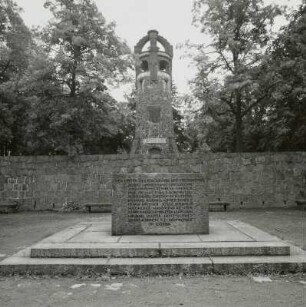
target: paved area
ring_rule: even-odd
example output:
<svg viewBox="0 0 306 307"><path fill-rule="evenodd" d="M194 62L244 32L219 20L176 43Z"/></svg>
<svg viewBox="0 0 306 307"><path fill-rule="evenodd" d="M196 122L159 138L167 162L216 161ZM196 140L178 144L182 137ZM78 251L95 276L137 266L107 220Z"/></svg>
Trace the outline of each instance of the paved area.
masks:
<svg viewBox="0 0 306 307"><path fill-rule="evenodd" d="M267 255L290 255L290 250L289 245L281 242L278 238L270 235L250 225L237 221L210 221L210 233L205 235L201 234L185 235L130 235L112 236L111 231L111 221L110 216L106 216L91 222L81 222L42 240L31 248L31 258L56 258L67 257L80 258L113 257L118 258L141 257L159 257L226 256Z"/></svg>
<svg viewBox="0 0 306 307"><path fill-rule="evenodd" d="M260 242L275 241L279 240L278 238L249 225L238 221L224 221L215 220L210 222L210 231L209 235L196 234L192 235L137 235L132 236L128 235L120 236L111 236L111 219L109 215L93 221L79 223L67 228L41 241L41 243L68 243L116 243L120 244L125 243L162 243L166 242L170 243L179 242L244 242Z"/></svg>

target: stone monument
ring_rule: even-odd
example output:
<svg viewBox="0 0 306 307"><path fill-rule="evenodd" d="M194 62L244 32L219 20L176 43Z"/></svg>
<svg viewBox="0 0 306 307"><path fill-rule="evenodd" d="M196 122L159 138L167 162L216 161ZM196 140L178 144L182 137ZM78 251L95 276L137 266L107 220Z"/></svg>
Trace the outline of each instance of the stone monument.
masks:
<svg viewBox="0 0 306 307"><path fill-rule="evenodd" d="M205 183L201 174L192 172L168 173L158 171L158 167L151 169L144 165L134 172L116 174L113 180L112 235L167 234L205 234L209 233L208 204L204 201ZM136 78L137 86L136 109L137 119L136 130L131 153L145 155L157 154L162 157L174 155L178 152L174 136L173 116L171 100L172 66L173 48L166 39L160 36L156 30L152 30L139 41L135 48L136 60Z"/></svg>
<svg viewBox="0 0 306 307"><path fill-rule="evenodd" d="M139 41L134 50L136 58L136 87L137 91L136 102L136 132L132 147L131 153L147 154L172 153L178 152L174 137L173 118L171 99L172 79L172 68L173 48L166 39L159 35L156 30L150 30L148 34Z"/></svg>
<svg viewBox="0 0 306 307"><path fill-rule="evenodd" d="M159 234L206 234L209 232L208 225L208 211L207 205L203 204L203 178L200 174L192 173L144 173L140 174L119 174L114 177L114 199L112 211L112 235Z"/></svg>

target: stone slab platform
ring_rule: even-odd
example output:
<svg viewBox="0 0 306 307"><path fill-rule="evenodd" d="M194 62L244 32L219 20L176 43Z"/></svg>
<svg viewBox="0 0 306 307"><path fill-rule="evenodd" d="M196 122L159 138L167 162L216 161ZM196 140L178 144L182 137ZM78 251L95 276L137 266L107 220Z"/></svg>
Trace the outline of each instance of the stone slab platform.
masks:
<svg viewBox="0 0 306 307"><path fill-rule="evenodd" d="M81 223L69 228L46 239L31 248L31 258L132 258L136 257L140 258L165 257L201 257L224 256L275 256L290 255L290 250L289 245L279 241L278 239L263 232L249 225L235 221L217 221L211 222L210 229L210 235L167 235L111 236L110 224L106 221L99 223Z"/></svg>
<svg viewBox="0 0 306 307"><path fill-rule="evenodd" d="M211 234L207 235L163 236L122 236L114 237L110 235L110 217L90 222L80 223L53 235L30 247L0 262L0 274L47 274L51 275L108 274L141 275L168 274L229 274L268 273L285 273L306 272L306 251L291 245L254 227L238 221L212 221L210 227ZM82 244L83 257L87 252L99 254L102 250L115 251L120 258L115 254L100 258L32 258L31 254L39 250L48 253L51 246L54 254L59 246L71 250L77 250ZM283 252L277 255L247 255L243 253L239 256L234 256L229 252L243 246L240 252L249 250L245 246L252 246L253 250L268 247L273 248L280 248ZM131 257L135 250L148 250L152 251L160 250L163 245L165 254L171 252L171 257L139 257ZM224 254L204 255L199 251L205 246L210 246L213 250L228 251ZM191 248L196 255L186 257L185 250L187 245ZM286 253L290 248L290 256Z"/></svg>

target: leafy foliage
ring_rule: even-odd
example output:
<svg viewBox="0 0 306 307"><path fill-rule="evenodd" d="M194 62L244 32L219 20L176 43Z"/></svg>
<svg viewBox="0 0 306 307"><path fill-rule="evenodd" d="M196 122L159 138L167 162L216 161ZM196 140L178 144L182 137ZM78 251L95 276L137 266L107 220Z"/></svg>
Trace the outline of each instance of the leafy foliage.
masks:
<svg viewBox="0 0 306 307"><path fill-rule="evenodd" d="M0 61L0 84L1 84L19 75L26 69L28 61L28 50L31 39L31 33L25 25L19 14L19 9L13 1L9 0L2 0L0 4L0 52L1 56Z"/></svg>
<svg viewBox="0 0 306 307"><path fill-rule="evenodd" d="M131 93L127 103L119 103L112 98L108 90L109 85L129 81L129 69L133 66L129 48L116 36L114 24L108 24L92 0L47 0L44 6L51 11L54 17L44 29L28 29L20 16L20 8L11 0L0 0L0 155L39 154L91 154L125 152L129 151L135 126L135 93ZM194 46L198 52L194 59L198 71L192 83L193 95L178 95L174 85L172 93L174 121L177 145L181 151L208 150L208 146L214 151L253 151L306 150L306 4L291 16L291 22L282 29L275 39L272 31L273 19L283 12L278 6L265 6L261 0L194 0L194 21L203 33L211 35L209 41Z"/></svg>
<svg viewBox="0 0 306 307"><path fill-rule="evenodd" d="M25 119L23 115L27 106L20 96L19 87L19 82L28 65L29 55L29 49L31 42L31 34L29 30L25 25L19 14L19 9L13 1L9 0L2 0L0 3L0 86L0 153L8 153L8 151L18 150L22 145L22 127Z"/></svg>
<svg viewBox="0 0 306 307"><path fill-rule="evenodd" d="M61 80L65 90L73 97L79 93L94 90L103 92L106 88L106 81L113 82L115 81L120 82L125 78L125 72L128 66L132 63L130 58L126 56L129 52L127 45L119 40L114 31L114 24L107 24L104 18L92 0L54 0L45 2L45 7L50 9L54 16L55 21L50 22L48 26L43 30L42 38L45 43L50 55L57 65L57 75L59 80Z"/></svg>
<svg viewBox="0 0 306 307"><path fill-rule="evenodd" d="M268 102L269 108L267 108L265 116L264 136L261 140L260 145L264 150L306 150L306 5L302 5L298 11L294 13L288 26L284 28L271 49L269 59L266 66L274 73L274 80L277 80L278 85L273 91L269 98Z"/></svg>
<svg viewBox="0 0 306 307"><path fill-rule="evenodd" d="M213 125L219 127L212 130L214 134L219 130L220 134L216 136L219 144L214 144L214 139L210 145L218 150L224 150L230 145L230 150L243 151L244 147L244 123L248 115L252 113L255 107L262 103L275 84L269 83L271 87L260 88L260 84L266 84L259 79L268 79L272 76L268 73L256 68L265 60L265 50L271 37L271 26L275 17L281 13L280 8L272 5L264 6L263 1L247 0L196 0L194 7L194 22L199 25L202 32L211 35L211 44L200 44L196 46L198 53L194 59L198 70L196 77L193 83L195 96L207 104L208 115L214 120ZM223 137L227 138L225 142L219 139ZM208 57L209 52L212 56ZM216 138L211 135L212 139Z"/></svg>
<svg viewBox="0 0 306 307"><path fill-rule="evenodd" d="M8 55L0 64L5 70L0 94L3 96L0 105L3 116L3 127L0 134L0 139L6 137L2 143L6 142L7 149L13 154L66 154L73 155L81 153L112 153L125 146L126 136L126 127L129 123L126 116L127 110L110 96L107 87L113 82L122 82L127 80L127 70L132 64L129 48L115 35L114 24L107 24L102 14L98 12L96 5L90 0L62 0L46 1L45 6L54 14L54 19L42 30L32 30L33 41L28 30L21 27L23 23L18 13L18 9L11 0L4 1L10 5L5 16L2 12L1 38ZM11 17L15 16L14 23L19 27L6 26ZM24 34L27 30L29 34L29 44L24 44ZM23 47L19 49L17 33L23 37L20 41ZM7 29L11 29L16 34L10 36ZM6 63L10 64L10 71L6 67ZM21 61L21 51L23 56L23 61Z"/></svg>

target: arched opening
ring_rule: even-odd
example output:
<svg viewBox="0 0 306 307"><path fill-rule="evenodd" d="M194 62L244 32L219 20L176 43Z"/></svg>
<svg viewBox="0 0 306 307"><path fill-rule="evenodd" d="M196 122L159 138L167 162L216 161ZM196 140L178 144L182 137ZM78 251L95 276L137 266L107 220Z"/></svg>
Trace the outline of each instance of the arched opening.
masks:
<svg viewBox="0 0 306 307"><path fill-rule="evenodd" d="M142 47L141 52L149 51L151 46L151 42L149 40L146 44L145 42L145 45ZM159 51L164 52L166 52L165 48L158 40L156 46L158 47Z"/></svg>
<svg viewBox="0 0 306 307"><path fill-rule="evenodd" d="M144 59L141 63L140 67L143 73L144 72L145 72L149 70L149 66L147 61L145 60Z"/></svg>
<svg viewBox="0 0 306 307"><path fill-rule="evenodd" d="M162 59L159 63L159 70L165 72L169 73L169 63L167 61L163 60Z"/></svg>
<svg viewBox="0 0 306 307"><path fill-rule="evenodd" d="M159 49L159 51L166 52L165 47L159 42L157 42L157 46Z"/></svg>
<svg viewBox="0 0 306 307"><path fill-rule="evenodd" d="M149 50L150 48L150 44L151 46L150 41L146 42L148 43L144 43L146 44L142 47L141 52L144 52Z"/></svg>
<svg viewBox="0 0 306 307"><path fill-rule="evenodd" d="M151 148L148 150L149 154L161 154L162 152L162 150L160 148L154 147L152 148Z"/></svg>

